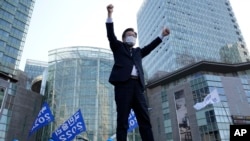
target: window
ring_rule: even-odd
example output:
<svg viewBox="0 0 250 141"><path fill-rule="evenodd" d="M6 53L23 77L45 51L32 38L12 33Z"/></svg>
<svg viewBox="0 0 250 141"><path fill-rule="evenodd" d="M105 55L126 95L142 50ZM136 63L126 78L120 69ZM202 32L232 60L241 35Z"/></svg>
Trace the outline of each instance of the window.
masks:
<svg viewBox="0 0 250 141"><path fill-rule="evenodd" d="M213 110L212 110L205 112L206 118L206 120L208 124L211 123L215 123L216 121L215 115Z"/></svg>
<svg viewBox="0 0 250 141"><path fill-rule="evenodd" d="M4 31L5 30L0 29L0 36L8 37L9 36L8 32Z"/></svg>
<svg viewBox="0 0 250 141"><path fill-rule="evenodd" d="M241 46L242 48L246 48L245 47L242 43Z"/></svg>
<svg viewBox="0 0 250 141"><path fill-rule="evenodd" d="M243 51L245 52L243 52L245 56L247 56L247 52Z"/></svg>

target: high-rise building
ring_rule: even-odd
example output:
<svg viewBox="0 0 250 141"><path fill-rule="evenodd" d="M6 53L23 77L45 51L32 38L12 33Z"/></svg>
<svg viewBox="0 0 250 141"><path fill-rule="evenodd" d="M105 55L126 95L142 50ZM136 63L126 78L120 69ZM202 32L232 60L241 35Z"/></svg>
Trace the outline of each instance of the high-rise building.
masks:
<svg viewBox="0 0 250 141"><path fill-rule="evenodd" d="M137 17L139 40L140 47L142 47L159 35L160 35L164 26L170 28L170 35L164 39L162 44L157 47L154 51L143 60L143 65L149 78L157 71L162 71L171 72L192 63L202 60L207 60L219 62L223 62L220 58L220 49L228 44L234 44L240 41L244 48L246 46L229 0L204 0L200 1L194 0L144 0L144 1L138 13Z"/></svg>
<svg viewBox="0 0 250 141"><path fill-rule="evenodd" d="M222 47L220 51L221 59L223 62L228 63L232 63L230 64L244 62L249 62L250 60L250 56L248 55L248 51L243 44L242 44L238 42L239 43L231 44L227 44L226 46Z"/></svg>
<svg viewBox="0 0 250 141"><path fill-rule="evenodd" d="M0 0L0 106L0 141L15 140L26 140L30 129L40 109L42 101L42 96L36 93L26 89L26 83L28 79L22 71L18 70L26 36L28 30L29 24L35 1L36 0ZM30 137L29 140L35 140L35 133L34 136Z"/></svg>
<svg viewBox="0 0 250 141"><path fill-rule="evenodd" d="M31 84L34 79L35 78L42 75L44 70L47 68L48 64L49 63L45 62L36 60L27 59L29 60L26 60L26 62L25 66L24 71L29 79L28 78L27 85L27 89L30 89Z"/></svg>
<svg viewBox="0 0 250 141"><path fill-rule="evenodd" d="M31 16L33 11L35 0L1 0L0 3L0 71L4 72L11 75L15 75L19 65L23 49L25 40L29 25Z"/></svg>
<svg viewBox="0 0 250 141"><path fill-rule="evenodd" d="M113 66L113 55L111 50L96 47L78 46L62 48L49 51L49 57L47 79L47 86L45 93L46 100L49 104L55 117L55 122L54 122L43 130L42 140L48 140L52 132L53 132L63 123L79 109L81 110L86 125L87 131L79 135L92 141L102 141L107 139L115 133L116 129L116 108L114 100L113 86L108 81L112 66Z"/></svg>
<svg viewBox="0 0 250 141"><path fill-rule="evenodd" d="M215 141L229 141L230 125L243 124L250 124L250 62L231 64L215 62L201 61L187 66L172 72L173 73L162 74L157 77L152 77L148 83L147 88L147 94L149 102L149 106L153 109L150 112L150 117L154 136L156 141ZM205 98L214 90L218 91L219 99L216 104L209 104L198 110L193 107L197 103L203 102Z"/></svg>

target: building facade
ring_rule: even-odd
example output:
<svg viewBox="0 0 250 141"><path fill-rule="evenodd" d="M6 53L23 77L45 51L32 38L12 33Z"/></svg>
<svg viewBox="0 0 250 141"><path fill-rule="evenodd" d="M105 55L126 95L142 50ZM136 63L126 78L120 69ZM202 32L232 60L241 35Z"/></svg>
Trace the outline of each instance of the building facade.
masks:
<svg viewBox="0 0 250 141"><path fill-rule="evenodd" d="M113 63L113 56L111 51L107 49L83 46L74 46L76 47L61 48L49 51L49 60L47 84L47 89L45 93L46 99L49 103L55 117L55 121L43 131L42 140L47 141L51 134L53 132L65 121L79 109L81 110L86 125L87 131L80 134L79 136L81 136L92 141L105 141L116 132L116 111L114 99L113 86L108 81Z"/></svg>
<svg viewBox="0 0 250 141"><path fill-rule="evenodd" d="M0 100L1 104L0 113L0 141L11 141L15 140L15 139L20 141L23 140L27 140L28 134L40 110L42 103L42 101L43 97L38 93L26 89L26 82L28 78L26 77L25 73L19 70L18 72L17 70L17 78L16 80L12 79L4 79L0 78ZM33 135L29 137L29 141L35 141L36 139L36 133L33 134Z"/></svg>
<svg viewBox="0 0 250 141"><path fill-rule="evenodd" d="M162 27L167 27L170 29L170 33L169 37L165 38L161 44L149 55L143 60L143 64L147 73L148 77L152 77L152 75L158 71L162 71L171 72L187 65L203 60L222 62L220 56L220 49L228 44L234 44L237 42L241 42L242 46L246 46L232 9L229 0L201 0L203 1L191 0L188 1L184 0L144 0L144 1L137 15L139 42L140 46L142 47L161 34Z"/></svg>
<svg viewBox="0 0 250 141"><path fill-rule="evenodd" d="M1 0L0 3L0 71L4 72L8 74L15 75L16 71L19 67L19 65L24 45L25 40L29 25L31 16L33 11L35 0L11 0L13 1L7 0Z"/></svg>
<svg viewBox="0 0 250 141"><path fill-rule="evenodd" d="M171 73L158 75L158 77L154 77L148 82L147 89L147 93L149 104L152 109L150 112L151 123L152 123L155 140L162 141L168 140L169 141L174 141L178 140L183 141L229 141L229 129L231 124L250 124L250 64L249 62L234 64L202 61L197 63L184 67ZM214 90L215 88L219 94L220 102L208 105L197 111L193 106L197 103L203 101L206 96Z"/></svg>
<svg viewBox="0 0 250 141"><path fill-rule="evenodd" d="M225 46L221 48L220 52L221 60L226 63L231 63L231 64L243 62L248 62L250 61L250 57L248 53L248 51L245 47L244 45L239 42L238 43L232 44L228 44Z"/></svg>
<svg viewBox="0 0 250 141"><path fill-rule="evenodd" d="M26 83L28 79L22 71L18 70L26 36L34 6L35 0L1 0L0 3L0 106L1 104L0 113L0 141L27 140L28 134L35 119L40 109L42 100L42 96L37 93L25 89L27 87ZM35 140L36 133L28 139Z"/></svg>
<svg viewBox="0 0 250 141"><path fill-rule="evenodd" d="M46 68L47 68L48 64L49 63L45 62L36 60L27 59L29 60L26 60L26 62L25 66L24 71L26 74L28 78L27 85L28 86L27 89L30 89L32 82L34 79L35 78L42 75Z"/></svg>

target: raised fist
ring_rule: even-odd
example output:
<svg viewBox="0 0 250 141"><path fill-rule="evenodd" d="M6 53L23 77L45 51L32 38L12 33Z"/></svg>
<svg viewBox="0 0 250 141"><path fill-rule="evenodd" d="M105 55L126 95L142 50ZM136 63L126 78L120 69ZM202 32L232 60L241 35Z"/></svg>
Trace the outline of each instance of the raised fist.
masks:
<svg viewBox="0 0 250 141"><path fill-rule="evenodd" d="M113 11L113 7L115 7L111 4L110 3L107 7L108 14L109 12L111 14Z"/></svg>
<svg viewBox="0 0 250 141"><path fill-rule="evenodd" d="M170 30L168 28L164 28L162 31L162 36L166 36L170 34Z"/></svg>

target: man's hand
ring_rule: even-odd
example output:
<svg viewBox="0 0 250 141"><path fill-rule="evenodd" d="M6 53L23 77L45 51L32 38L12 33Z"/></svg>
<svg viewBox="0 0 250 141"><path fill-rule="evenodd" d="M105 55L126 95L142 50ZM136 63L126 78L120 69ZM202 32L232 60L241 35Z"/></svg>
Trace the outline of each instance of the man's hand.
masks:
<svg viewBox="0 0 250 141"><path fill-rule="evenodd" d="M162 36L164 37L170 34L170 30L168 28L164 28L162 32Z"/></svg>
<svg viewBox="0 0 250 141"><path fill-rule="evenodd" d="M110 3L107 7L108 15L109 18L111 18L113 11L114 6L111 4Z"/></svg>

